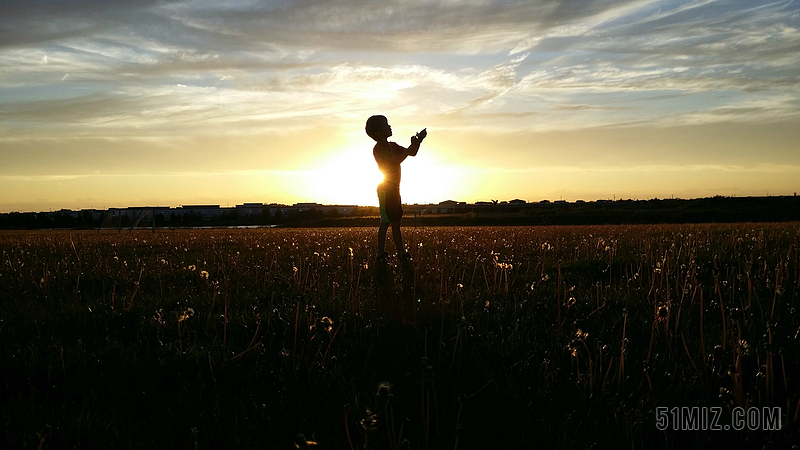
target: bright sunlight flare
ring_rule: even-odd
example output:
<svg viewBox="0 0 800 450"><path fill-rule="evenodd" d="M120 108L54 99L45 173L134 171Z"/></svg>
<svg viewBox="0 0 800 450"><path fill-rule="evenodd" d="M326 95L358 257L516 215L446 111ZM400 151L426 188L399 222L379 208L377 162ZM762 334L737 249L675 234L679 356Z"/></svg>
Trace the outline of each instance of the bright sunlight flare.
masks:
<svg viewBox="0 0 800 450"><path fill-rule="evenodd" d="M360 143L345 146L334 152L319 165L309 172L311 179L310 185L312 190L309 194L324 204L344 204L377 205L376 186L382 181L382 176L372 155L371 146ZM402 164L401 194L404 203L437 203L454 196L459 185L456 173L436 157L435 150L424 145L416 157L409 157Z"/></svg>
<svg viewBox="0 0 800 450"><path fill-rule="evenodd" d="M377 205L376 186L382 181L382 176L368 148L362 148L364 145L350 145L335 152L318 167L310 172L312 191L312 197L324 204L344 204Z"/></svg>

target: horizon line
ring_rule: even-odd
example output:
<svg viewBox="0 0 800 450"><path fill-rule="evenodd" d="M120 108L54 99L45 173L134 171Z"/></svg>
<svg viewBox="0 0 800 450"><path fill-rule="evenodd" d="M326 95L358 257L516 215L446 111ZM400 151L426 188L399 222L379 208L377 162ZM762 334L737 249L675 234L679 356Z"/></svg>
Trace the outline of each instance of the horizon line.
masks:
<svg viewBox="0 0 800 450"><path fill-rule="evenodd" d="M562 204L634 201L655 201L678 200L686 201L721 198L726 199L742 199L787 198L798 197L796 192L792 194L771 195L773 194L740 196L734 195L716 195L704 197L695 197L687 198L670 196L670 197L635 198L626 197L599 198L592 200L579 199L570 201L561 198L557 200L544 199L537 201L529 201L518 198L510 200L496 200L492 199L489 201L479 200L472 202L461 201L449 199L434 203L402 203L406 206L439 206L445 203L452 202L458 205L479 205L483 206L508 205L512 202L516 205ZM177 206L163 206L159 205L151 206L128 206L122 207L84 208L74 209L66 208L35 211L31 210L24 211L18 210L5 211L0 214L53 213L61 212L100 211L131 209L168 209L191 208L206 208L235 209L239 207L278 207L291 208L306 205L310 207L320 206L325 207L378 207L375 205L345 204L326 204L314 202L298 202L291 204L272 202L244 202L231 206L228 202L226 205L209 203L181 204Z"/></svg>

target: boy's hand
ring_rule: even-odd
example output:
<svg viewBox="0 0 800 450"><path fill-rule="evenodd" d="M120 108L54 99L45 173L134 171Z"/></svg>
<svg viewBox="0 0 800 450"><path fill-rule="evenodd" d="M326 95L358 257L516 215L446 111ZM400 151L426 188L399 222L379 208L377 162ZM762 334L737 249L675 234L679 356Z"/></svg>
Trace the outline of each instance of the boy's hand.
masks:
<svg viewBox="0 0 800 450"><path fill-rule="evenodd" d="M424 139L427 135L427 129L423 129L423 130L419 132L414 136L411 139L412 144L420 144Z"/></svg>

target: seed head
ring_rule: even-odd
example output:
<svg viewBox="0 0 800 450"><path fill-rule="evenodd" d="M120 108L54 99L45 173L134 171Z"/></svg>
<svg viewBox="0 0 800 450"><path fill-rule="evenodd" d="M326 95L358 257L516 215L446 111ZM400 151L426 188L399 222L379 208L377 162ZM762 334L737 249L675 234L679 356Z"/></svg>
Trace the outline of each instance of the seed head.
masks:
<svg viewBox="0 0 800 450"><path fill-rule="evenodd" d="M668 319L669 313L669 308L665 305L663 305L659 307L657 315L657 320L660 322L665 321Z"/></svg>
<svg viewBox="0 0 800 450"><path fill-rule="evenodd" d="M366 410L366 414L364 418L360 420L360 425L364 431L368 434L373 433L377 431L377 414L373 413L368 407Z"/></svg>
<svg viewBox="0 0 800 450"><path fill-rule="evenodd" d="M322 329L329 333L332 331L333 320L326 316L320 319L320 325Z"/></svg>
<svg viewBox="0 0 800 450"><path fill-rule="evenodd" d="M387 382L381 382L378 387L377 395L382 398L382 399L387 400L391 394L391 384Z"/></svg>

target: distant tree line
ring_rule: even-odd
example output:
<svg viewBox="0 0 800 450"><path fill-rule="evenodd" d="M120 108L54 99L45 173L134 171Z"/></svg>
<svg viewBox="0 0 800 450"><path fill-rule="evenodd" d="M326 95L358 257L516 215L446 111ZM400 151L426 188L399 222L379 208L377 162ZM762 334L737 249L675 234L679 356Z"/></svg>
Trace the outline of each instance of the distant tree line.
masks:
<svg viewBox="0 0 800 450"><path fill-rule="evenodd" d="M261 226L310 223L326 219L333 219L341 217L335 208L328 211L313 207L303 210L264 206L258 214L242 214L236 209L224 210L210 218L204 218L200 213L193 211L182 213L170 212L166 214L160 212L155 215L155 226L159 228L203 227L208 226ZM116 215L106 220L107 216L115 213L103 210L97 218L93 218L92 211L86 210L77 214L72 211L64 210L51 212L16 212L0 214L0 229L96 229L102 226L106 228L130 228L136 220L128 215ZM376 207L358 207L350 216L360 217L379 214ZM148 216L136 225L140 228L152 227L153 222L152 216Z"/></svg>
<svg viewBox="0 0 800 450"><path fill-rule="evenodd" d="M536 204L519 203L503 205L461 205L451 214L417 214L411 206L406 210L406 223L413 225L575 225L610 224L703 223L748 222L777 222L800 221L800 199L795 196L765 197L716 197L697 199L604 200L592 202L540 202ZM380 214L377 207L358 207L350 215L342 216L335 209L325 210L313 207L307 209L264 206L258 214L242 214L236 209L224 210L209 219L196 212L156 214L155 227L251 226L375 226L374 218ZM136 220L124 215L105 220L110 211L102 212L98 218L93 218L92 211L81 211L78 215L71 211L0 214L0 229L97 229L103 224L109 228L130 228ZM138 223L138 227L146 228L153 225L152 217L148 217Z"/></svg>

